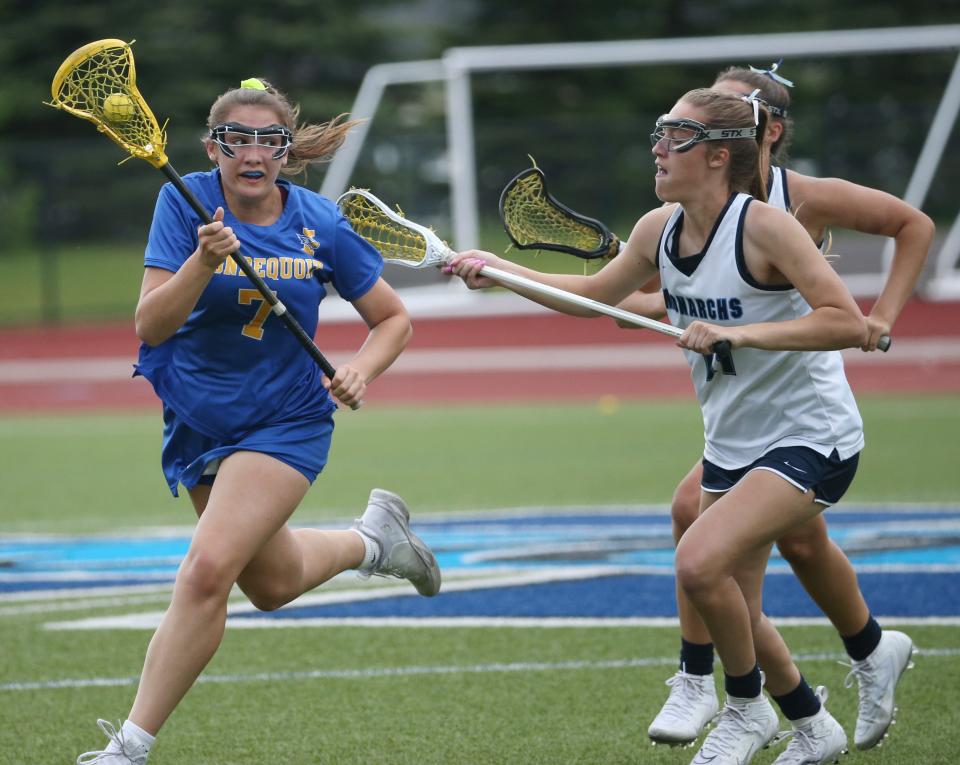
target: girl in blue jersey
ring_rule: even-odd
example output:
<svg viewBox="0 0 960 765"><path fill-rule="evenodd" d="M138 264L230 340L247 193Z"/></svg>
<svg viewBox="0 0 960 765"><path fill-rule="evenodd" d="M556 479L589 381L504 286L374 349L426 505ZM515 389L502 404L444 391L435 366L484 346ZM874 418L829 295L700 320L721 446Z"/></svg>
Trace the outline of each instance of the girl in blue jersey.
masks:
<svg viewBox="0 0 960 765"><path fill-rule="evenodd" d="M757 89L770 114L761 146L761 177L767 178L768 203L792 212L818 245L828 238L828 228L839 227L894 239L894 254L886 281L867 318L869 333L863 351L876 351L878 337L889 333L916 284L935 232L932 221L922 212L890 194L835 178L814 178L770 163L772 159L781 162L791 136L789 80L784 79L773 65L770 70L731 66L719 73L713 87L745 95ZM801 583L836 628L851 659L852 673L858 679L860 702L854 738L857 748L868 749L881 741L894 717L894 690L912 655L912 640L902 632L881 630L861 593L854 568L842 550L828 536L825 518L820 514L776 541L779 552L790 564ZM648 730L652 740L668 743L684 743L694 740L714 715L718 706L712 677L714 658L709 633L680 589L677 596L681 628L680 670L669 680L670 696ZM677 542L698 516L703 465L699 460L676 488L671 506L672 529ZM632 295L620 307L659 319L666 313L662 292Z"/></svg>
<svg viewBox="0 0 960 765"><path fill-rule="evenodd" d="M346 570L407 578L422 595L434 596L440 589L440 571L430 549L409 530L409 513L398 495L374 488L362 517L346 530L291 529L286 523L327 461L336 400L350 406L362 401L367 385L391 365L411 337L410 320L399 297L381 277L381 256L353 231L332 202L278 176L297 173L332 153L353 123L335 120L324 125L298 124L299 109L263 80L248 80L217 98L210 111L205 149L215 169L185 176L183 180L207 209L215 210L213 223L204 224L171 185L162 187L145 253L145 273L136 314L136 330L143 342L137 372L150 380L163 404L162 468L171 492L186 488L200 521L178 572L170 606L150 643L133 708L120 728L98 722L110 740L105 750L83 754L76 762L104 765L143 765L157 733L217 649L224 632L228 594L236 583L258 609L274 610ZM310 336L316 332L319 306L330 284L354 306L370 330L360 350L328 380L228 256L241 251Z"/></svg>
<svg viewBox="0 0 960 765"><path fill-rule="evenodd" d="M617 304L660 272L672 321L685 329L678 343L687 356L704 417L705 445L701 513L679 542L676 558L678 583L708 629L724 668L727 699L720 718L692 762L744 765L777 735L778 715L763 695L757 650L763 650L768 687L794 726L794 739L778 762L830 762L847 744L844 732L822 704L826 692L812 689L802 677L780 635L762 614L762 582L772 543L837 501L852 481L863 440L862 424L836 350L867 343L867 324L851 295L797 220L784 211L758 201L765 198L759 146L767 120L766 110L733 94L704 89L689 92L659 121L653 137L658 198L673 204L650 211L638 221L622 253L595 275L542 274L479 251L462 252L447 268L474 288L494 285L478 271L487 263L607 304ZM738 375L720 375L707 383L703 359L721 339L732 343ZM591 313L517 290L555 309L587 317ZM715 319L700 318L700 306Z"/></svg>

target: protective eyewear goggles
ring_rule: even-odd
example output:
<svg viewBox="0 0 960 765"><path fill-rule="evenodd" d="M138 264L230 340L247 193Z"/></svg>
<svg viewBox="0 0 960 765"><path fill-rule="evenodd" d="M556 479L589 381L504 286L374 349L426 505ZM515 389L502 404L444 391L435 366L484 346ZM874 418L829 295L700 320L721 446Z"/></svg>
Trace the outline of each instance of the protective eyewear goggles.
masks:
<svg viewBox="0 0 960 765"><path fill-rule="evenodd" d="M669 119L664 115L657 119L655 130L650 136L652 146L656 146L661 140L667 140L667 151L680 153L691 150L698 142L716 140L728 140L740 138L755 138L757 134L757 128L753 126L740 128L730 128L708 129L706 125L698 121L686 118L678 119Z"/></svg>
<svg viewBox="0 0 960 765"><path fill-rule="evenodd" d="M271 159L278 160L285 156L292 144L293 137L292 133L287 127L276 124L261 128L253 128L237 123L222 123L213 127L210 132L210 137L219 147L225 156L235 158L237 149L246 149L252 147L264 148L272 151Z"/></svg>

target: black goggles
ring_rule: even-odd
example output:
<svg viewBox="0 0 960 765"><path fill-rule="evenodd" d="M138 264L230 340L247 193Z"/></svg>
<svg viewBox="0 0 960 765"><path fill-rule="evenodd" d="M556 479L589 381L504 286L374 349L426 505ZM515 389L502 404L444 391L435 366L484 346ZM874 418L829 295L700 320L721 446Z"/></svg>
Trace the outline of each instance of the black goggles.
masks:
<svg viewBox="0 0 960 765"><path fill-rule="evenodd" d="M667 141L667 150L671 152L683 152L691 150L698 142L716 140L728 140L742 138L756 138L757 128L753 126L738 128L728 128L708 129L706 125L698 121L686 118L678 119L669 119L664 115L657 120L654 132L650 136L652 146L656 146L662 139Z"/></svg>
<svg viewBox="0 0 960 765"><path fill-rule="evenodd" d="M213 127L210 132L210 138L218 145L225 156L235 158L237 149L245 149L249 147L257 147L272 150L271 158L278 161L288 152L292 144L293 138L292 132L286 127L276 124L261 128L254 128L238 123L222 123Z"/></svg>

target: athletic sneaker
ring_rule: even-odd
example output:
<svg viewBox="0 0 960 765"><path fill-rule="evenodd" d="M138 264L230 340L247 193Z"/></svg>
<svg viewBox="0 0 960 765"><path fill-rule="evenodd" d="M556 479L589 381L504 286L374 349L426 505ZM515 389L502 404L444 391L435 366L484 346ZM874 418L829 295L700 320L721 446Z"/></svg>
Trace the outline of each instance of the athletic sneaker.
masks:
<svg viewBox="0 0 960 765"><path fill-rule="evenodd" d="M439 592L441 585L441 573L435 557L428 546L409 529L409 513L404 502L397 494L381 489L374 489L371 493L367 508L360 519L355 520L353 528L372 539L380 548L371 571L360 571L362 578L371 575L390 576L409 580L421 595L434 596Z"/></svg>
<svg viewBox="0 0 960 765"><path fill-rule="evenodd" d="M728 696L725 704L719 715L716 725L706 737L700 749L689 765L746 765L762 749L767 748L778 732L779 726L777 712L762 693L755 699L732 699Z"/></svg>
<svg viewBox="0 0 960 765"><path fill-rule="evenodd" d="M780 756L774 761L774 765L826 765L839 762L839 756L847 751L847 737L842 727L827 710L825 704L828 697L827 689L820 685L815 692L821 702L821 709L812 716L791 721L792 730L778 735L777 741L791 736L791 742Z"/></svg>
<svg viewBox="0 0 960 765"><path fill-rule="evenodd" d="M894 700L895 689L904 671L913 666L911 659L914 648L911 638L902 632L885 630L878 645L866 659L852 662L851 668L844 685L849 688L852 684L852 678L856 677L859 687L859 705L854 740L856 747L862 750L869 749L881 742L894 720L897 709Z"/></svg>
<svg viewBox="0 0 960 765"><path fill-rule="evenodd" d="M109 740L107 747L103 750L83 753L76 760L77 765L145 765L149 751L147 747L125 738L120 725L116 727L106 720L98 719L97 724Z"/></svg>
<svg viewBox="0 0 960 765"><path fill-rule="evenodd" d="M690 674L680 670L665 682L671 688L668 698L648 729L648 736L655 743L663 743L671 745L684 745L694 742L701 732L717 714L719 707L713 675L700 675Z"/></svg>

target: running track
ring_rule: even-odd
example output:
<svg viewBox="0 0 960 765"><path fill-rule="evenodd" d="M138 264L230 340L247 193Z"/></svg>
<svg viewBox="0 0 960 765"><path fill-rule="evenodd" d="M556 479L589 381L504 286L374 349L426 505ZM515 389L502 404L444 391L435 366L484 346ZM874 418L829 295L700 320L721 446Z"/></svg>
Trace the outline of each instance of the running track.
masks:
<svg viewBox="0 0 960 765"><path fill-rule="evenodd" d="M606 317L588 321L544 311L465 317L419 317L414 309L414 339L399 361L369 389L367 404L572 400L592 400L609 394L626 400L653 397L693 398L689 374L681 354L670 338L643 330L622 330ZM0 414L72 410L149 409L158 404L147 382L130 377L138 346L131 321L122 323L0 329ZM855 392L960 393L960 302L936 303L910 302L897 323L892 350L888 354L845 351L847 373ZM358 321L324 322L322 314L317 343L336 365L363 341L365 327Z"/></svg>

